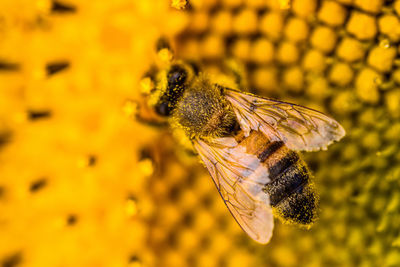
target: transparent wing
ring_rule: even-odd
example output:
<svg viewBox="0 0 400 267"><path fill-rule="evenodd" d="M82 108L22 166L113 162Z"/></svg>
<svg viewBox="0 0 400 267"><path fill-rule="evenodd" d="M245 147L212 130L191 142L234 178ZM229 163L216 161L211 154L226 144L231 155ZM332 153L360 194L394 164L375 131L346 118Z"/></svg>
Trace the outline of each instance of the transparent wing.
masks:
<svg viewBox="0 0 400 267"><path fill-rule="evenodd" d="M268 169L262 165L256 156L246 153L245 147L238 145L234 138L229 137L227 138L218 138L208 142L198 139L194 140L194 146L198 152L214 181L220 194L229 210L241 227L251 238L260 243L265 244L269 241L272 235L273 225L273 219L272 210L269 203L269 196L261 190L270 180L268 176Z"/></svg>
<svg viewBox="0 0 400 267"><path fill-rule="evenodd" d="M229 89L225 89L226 97L232 105L240 125L246 136L253 130L258 130L262 132L273 141L283 141L289 149L296 150L314 151L322 149L324 150L334 141L340 140L345 134L345 130L338 122L319 112L302 106L264 98L249 94L236 91Z"/></svg>

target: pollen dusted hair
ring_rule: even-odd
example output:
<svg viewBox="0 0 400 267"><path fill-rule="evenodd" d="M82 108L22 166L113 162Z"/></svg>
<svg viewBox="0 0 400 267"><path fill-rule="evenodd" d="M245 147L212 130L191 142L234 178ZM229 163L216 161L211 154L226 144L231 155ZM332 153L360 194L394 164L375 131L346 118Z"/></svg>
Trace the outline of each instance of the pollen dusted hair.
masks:
<svg viewBox="0 0 400 267"><path fill-rule="evenodd" d="M191 86L186 89L173 114L173 124L174 126L183 128L189 137L199 136L202 137L220 137L229 133L236 124L236 117L230 105L225 98L219 86L211 83L204 75L199 75L199 77L193 82Z"/></svg>

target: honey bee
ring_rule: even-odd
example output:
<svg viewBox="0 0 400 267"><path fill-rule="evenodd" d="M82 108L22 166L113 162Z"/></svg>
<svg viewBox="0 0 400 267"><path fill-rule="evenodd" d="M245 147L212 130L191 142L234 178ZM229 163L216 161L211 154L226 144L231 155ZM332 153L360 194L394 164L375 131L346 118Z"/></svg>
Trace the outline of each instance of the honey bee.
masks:
<svg viewBox="0 0 400 267"><path fill-rule="evenodd" d="M172 128L182 129L191 141L201 160L209 172L224 202L235 219L244 231L255 241L264 244L269 243L274 225L273 214L285 222L306 226L310 226L315 220L317 216L318 197L312 181L312 175L304 162L296 151L315 151L326 148L332 143L341 139L345 134L344 128L335 120L315 110L306 107L262 97L225 87L210 80L206 74L198 71L194 65L183 61L171 61L168 67L158 72L149 94L149 106L161 117L167 118Z"/></svg>

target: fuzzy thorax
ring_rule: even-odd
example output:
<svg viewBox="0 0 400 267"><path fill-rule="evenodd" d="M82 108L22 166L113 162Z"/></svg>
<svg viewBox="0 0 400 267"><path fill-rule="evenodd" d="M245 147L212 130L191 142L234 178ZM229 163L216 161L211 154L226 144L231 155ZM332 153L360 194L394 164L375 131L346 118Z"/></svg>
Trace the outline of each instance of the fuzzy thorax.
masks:
<svg viewBox="0 0 400 267"><path fill-rule="evenodd" d="M174 126L183 128L189 137L208 137L223 136L229 133L236 123L234 112L217 85L211 83L207 78L199 77L191 86L186 89L182 97L177 105L173 114L173 124Z"/></svg>

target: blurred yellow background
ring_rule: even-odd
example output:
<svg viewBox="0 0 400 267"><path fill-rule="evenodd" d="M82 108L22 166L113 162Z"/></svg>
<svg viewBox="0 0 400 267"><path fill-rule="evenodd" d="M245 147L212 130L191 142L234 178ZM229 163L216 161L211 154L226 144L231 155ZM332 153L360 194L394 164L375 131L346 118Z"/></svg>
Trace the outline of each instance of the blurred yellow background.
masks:
<svg viewBox="0 0 400 267"><path fill-rule="evenodd" d="M188 8L180 10L171 7L171 2L178 6L182 1L154 0L147 1L121 0L108 1L54 0L0 0L0 263L2 267L29 266L357 266L400 266L400 56L400 1L366 0L192 0ZM140 79L156 60L155 43L161 35L171 40L178 58L191 59L201 63L209 73L218 73L225 59L232 58L244 63L249 90L261 95L287 100L321 110L338 120L348 132L345 139L322 152L303 154L315 176L316 185L321 197L320 218L309 231L277 221L272 240L267 246L258 245L245 235L226 209L206 171L197 159L180 148L167 129L152 128L136 122L132 115L135 109L134 101L140 97Z"/></svg>

